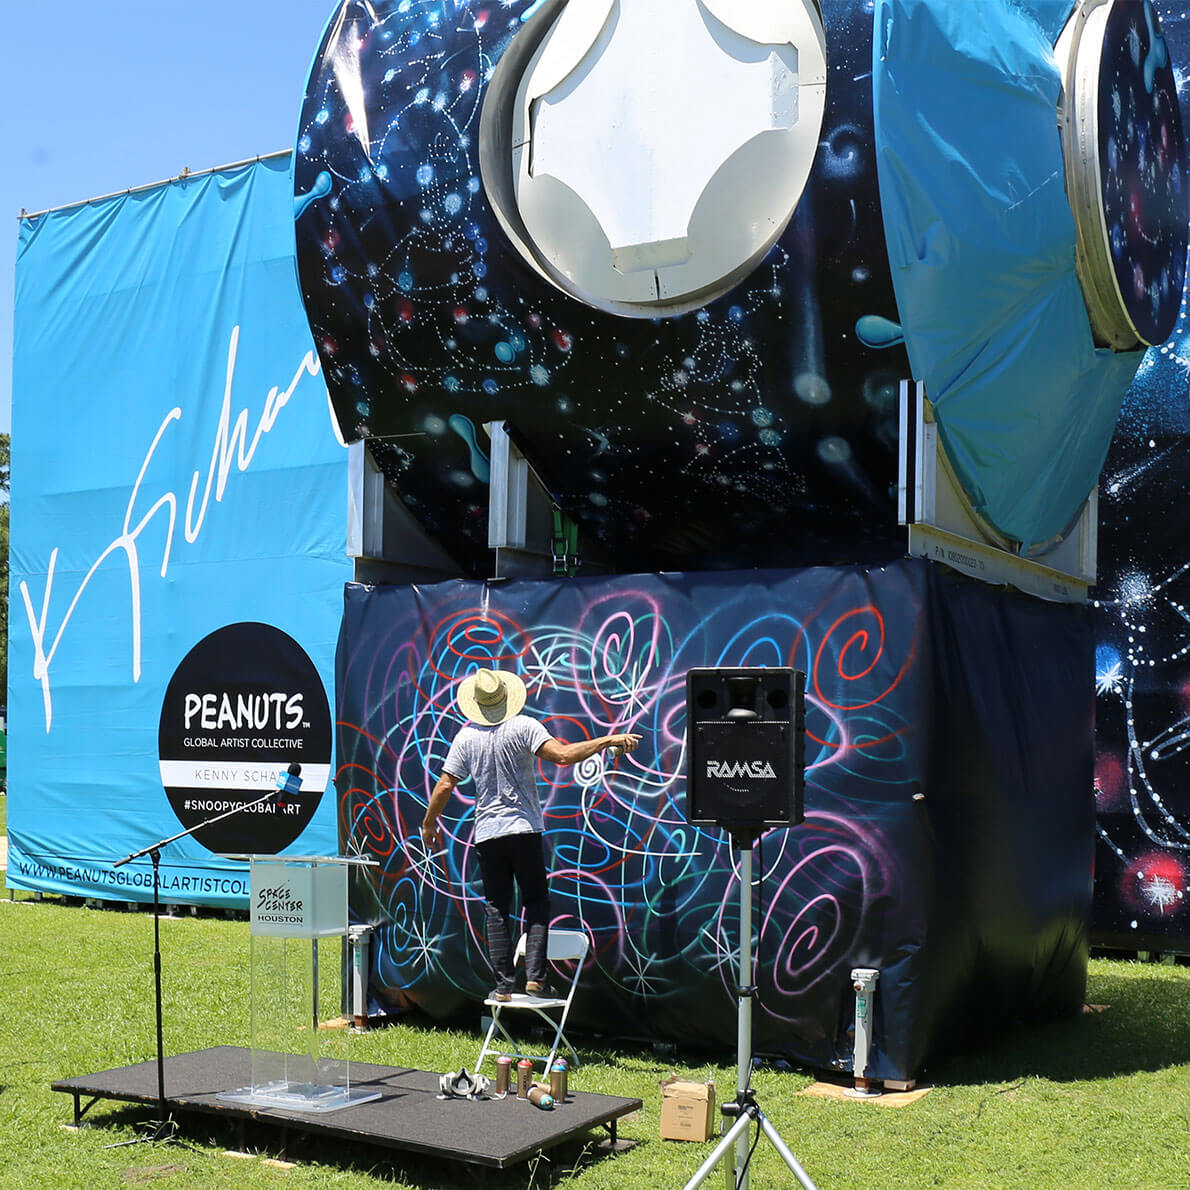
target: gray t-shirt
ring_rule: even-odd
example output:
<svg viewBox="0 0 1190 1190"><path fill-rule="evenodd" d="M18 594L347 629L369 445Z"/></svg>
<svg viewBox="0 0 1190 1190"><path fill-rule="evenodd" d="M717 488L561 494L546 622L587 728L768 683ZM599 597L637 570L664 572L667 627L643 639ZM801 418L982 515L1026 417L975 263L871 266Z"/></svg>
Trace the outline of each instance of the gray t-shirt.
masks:
<svg viewBox="0 0 1190 1190"><path fill-rule="evenodd" d="M451 744L444 766L446 772L461 782L473 777L475 788L475 843L511 834L543 832L544 825L534 768L536 751L552 736L543 725L528 716L517 715L494 727L466 724L461 728Z"/></svg>

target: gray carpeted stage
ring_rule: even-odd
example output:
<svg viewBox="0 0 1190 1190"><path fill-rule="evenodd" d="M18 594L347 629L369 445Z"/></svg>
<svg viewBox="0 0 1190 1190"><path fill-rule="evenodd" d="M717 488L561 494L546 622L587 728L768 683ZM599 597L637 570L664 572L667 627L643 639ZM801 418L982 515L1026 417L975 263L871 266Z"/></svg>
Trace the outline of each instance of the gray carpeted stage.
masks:
<svg viewBox="0 0 1190 1190"><path fill-rule="evenodd" d="M218 1099L217 1094L250 1084L250 1050L240 1047L222 1046L167 1058L164 1065L166 1101L172 1115L203 1114L246 1120L491 1167L504 1168L597 1127L605 1126L615 1142L617 1119L643 1106L641 1100L574 1091L566 1102L547 1112L513 1096L500 1100L439 1099L438 1073L352 1062L352 1087L381 1091L380 1099L322 1114L239 1105ZM157 1105L157 1062L149 1062L53 1082L50 1089L73 1095L75 1125L98 1099Z"/></svg>

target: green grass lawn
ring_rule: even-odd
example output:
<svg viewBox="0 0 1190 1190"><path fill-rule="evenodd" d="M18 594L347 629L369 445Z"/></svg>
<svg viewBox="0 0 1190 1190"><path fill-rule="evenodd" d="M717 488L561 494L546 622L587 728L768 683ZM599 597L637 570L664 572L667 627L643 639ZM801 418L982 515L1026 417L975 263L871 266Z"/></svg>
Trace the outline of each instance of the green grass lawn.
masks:
<svg viewBox="0 0 1190 1190"><path fill-rule="evenodd" d="M932 1091L913 1105L896 1110L870 1102L837 1102L798 1095L813 1080L810 1074L759 1069L753 1082L767 1115L821 1190L861 1187L958 1187L1045 1190L1190 1187L1190 968L1094 959L1088 999L1109 1006L1106 1012L1008 1032L977 1052L950 1058L926 1072ZM111 1150L106 1145L138 1135L153 1111L102 1101L90 1111L95 1126L73 1133L71 1098L48 1090L52 1081L153 1058L152 916L25 899L0 903L0 1186L78 1190L143 1183L178 1188L399 1186L443 1190L476 1186L472 1167L292 1134L283 1153L275 1129L250 1133L255 1155L246 1161L222 1155L236 1137L215 1119L191 1117L184 1134L194 1149L153 1144ZM550 1158L485 1177L491 1188L573 1186L580 1190L682 1187L712 1147L658 1140L659 1081L673 1070L701 1079L710 1071L727 1098L735 1091L734 1054L723 1054L708 1068L706 1054L680 1052L676 1061L659 1059L651 1048L588 1046L573 1088L642 1098L644 1111L621 1122L620 1136L637 1143L613 1156L577 1142L552 1152ZM210 916L183 917L162 922L166 1053L249 1042L247 923ZM352 1038L354 1059L444 1071L472 1064L480 1040L474 1030L451 1030L411 1021ZM754 1188L796 1185L768 1142L762 1139L752 1166ZM283 1155L298 1165L287 1172L264 1162Z"/></svg>

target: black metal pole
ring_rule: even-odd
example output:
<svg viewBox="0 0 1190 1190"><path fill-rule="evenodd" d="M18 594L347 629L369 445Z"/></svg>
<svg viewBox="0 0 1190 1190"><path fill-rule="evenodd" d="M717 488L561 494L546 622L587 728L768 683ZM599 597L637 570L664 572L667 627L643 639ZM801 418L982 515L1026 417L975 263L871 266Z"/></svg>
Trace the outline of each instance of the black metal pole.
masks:
<svg viewBox="0 0 1190 1190"><path fill-rule="evenodd" d="M156 1054L159 1110L159 1124L164 1127L168 1116L165 1096L162 989L162 971L159 924L160 920L159 875L160 850L154 847L150 852L153 872L154 916L154 964L155 986L156 1038Z"/></svg>
<svg viewBox="0 0 1190 1190"><path fill-rule="evenodd" d="M234 815L252 809L276 796L278 790L272 790L254 801L222 813L159 841L114 862L112 867L119 867L147 855L151 860L153 875L154 963L156 1033L156 1055L159 1121L150 1136L107 1146L109 1148L138 1143L144 1140L167 1140L176 1145L189 1148L174 1136L174 1126L168 1112L165 1091L164 1066L162 970L160 939L160 882L159 869L161 849L166 845Z"/></svg>
<svg viewBox="0 0 1190 1190"><path fill-rule="evenodd" d="M141 854L148 854L151 861L153 874L154 967L156 1043L156 1063L158 1102L158 1118L150 1135L106 1146L105 1148L123 1147L140 1143L163 1140L180 1147L188 1147L175 1136L175 1127L168 1110L165 1091L164 1060L162 972L160 937L160 879L159 875L160 847L154 845Z"/></svg>

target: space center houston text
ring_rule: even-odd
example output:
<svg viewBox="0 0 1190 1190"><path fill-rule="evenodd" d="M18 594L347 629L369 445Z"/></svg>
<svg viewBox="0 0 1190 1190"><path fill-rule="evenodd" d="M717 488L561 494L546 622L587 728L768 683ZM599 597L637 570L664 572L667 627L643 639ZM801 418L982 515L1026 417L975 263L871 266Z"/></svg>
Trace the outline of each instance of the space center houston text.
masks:
<svg viewBox="0 0 1190 1190"><path fill-rule="evenodd" d="M283 884L254 890L255 894L253 921L258 924L265 923L276 925L296 925L303 926L307 924L307 917L303 900L288 886Z"/></svg>

